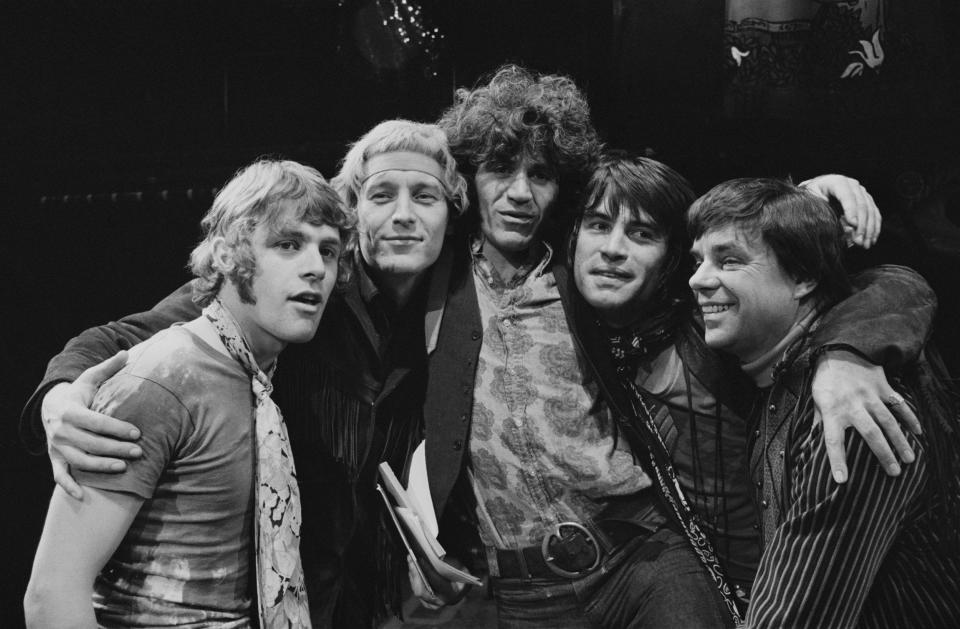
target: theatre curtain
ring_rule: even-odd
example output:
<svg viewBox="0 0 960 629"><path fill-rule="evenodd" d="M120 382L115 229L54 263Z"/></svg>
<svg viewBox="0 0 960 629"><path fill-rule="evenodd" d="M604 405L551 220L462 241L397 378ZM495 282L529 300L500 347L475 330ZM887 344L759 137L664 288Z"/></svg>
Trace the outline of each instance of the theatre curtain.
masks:
<svg viewBox="0 0 960 629"><path fill-rule="evenodd" d="M943 64L943 31L936 18L938 0L852 0L726 0L723 47L724 76L723 113L734 118L756 116L790 118L835 114L857 118L878 118L894 112L911 88L925 93L941 72Z"/></svg>

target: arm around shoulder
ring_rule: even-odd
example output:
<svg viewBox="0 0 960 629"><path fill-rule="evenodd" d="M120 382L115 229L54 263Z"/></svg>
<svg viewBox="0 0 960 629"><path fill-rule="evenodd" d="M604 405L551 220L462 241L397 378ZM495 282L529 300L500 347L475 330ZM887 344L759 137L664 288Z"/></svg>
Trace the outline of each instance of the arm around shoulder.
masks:
<svg viewBox="0 0 960 629"><path fill-rule="evenodd" d="M188 282L157 304L152 310L127 316L119 320L88 329L69 341L61 353L52 358L48 365L44 379L25 405L21 414L21 438L31 450L37 451L43 448L44 427L41 411L44 398L53 387L62 382L73 382L87 369L144 340L174 323L191 320L199 315L200 310L192 300L192 284Z"/></svg>
<svg viewBox="0 0 960 629"><path fill-rule="evenodd" d="M930 334L937 306L936 295L924 278L913 270L903 266L885 265L863 271L852 278L855 291L850 297L831 308L824 316L812 339L812 346L817 348L817 354L834 349L849 349L876 364L891 368L898 368L917 359Z"/></svg>

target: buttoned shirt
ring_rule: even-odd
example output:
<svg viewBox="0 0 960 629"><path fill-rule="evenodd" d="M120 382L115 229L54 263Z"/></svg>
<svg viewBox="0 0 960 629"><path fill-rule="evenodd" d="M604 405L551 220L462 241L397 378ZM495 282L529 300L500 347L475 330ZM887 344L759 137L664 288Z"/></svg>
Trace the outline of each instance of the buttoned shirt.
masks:
<svg viewBox="0 0 960 629"><path fill-rule="evenodd" d="M625 439L614 440L612 418L597 402L597 386L587 383L565 316L555 278L549 268L552 251L548 246L541 258L523 269L508 283L502 280L482 253L482 239L472 241L473 270L484 335L476 373L470 443L473 488L477 499L481 538L486 545L504 549L538 545L551 526L564 521L584 522L596 516L605 504L604 497L627 496L649 487L652 482L635 460Z"/></svg>

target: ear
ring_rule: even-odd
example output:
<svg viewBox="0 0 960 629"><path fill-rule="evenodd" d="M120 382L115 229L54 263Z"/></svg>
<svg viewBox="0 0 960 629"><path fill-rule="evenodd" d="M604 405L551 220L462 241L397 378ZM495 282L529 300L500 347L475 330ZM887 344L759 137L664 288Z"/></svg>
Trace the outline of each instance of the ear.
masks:
<svg viewBox="0 0 960 629"><path fill-rule="evenodd" d="M802 300L813 292L819 283L814 280L798 280L796 282L793 294L794 298L798 300Z"/></svg>
<svg viewBox="0 0 960 629"><path fill-rule="evenodd" d="M212 240L212 256L217 269L221 272L225 272L233 267L233 260L231 251L227 245L225 240L221 235Z"/></svg>

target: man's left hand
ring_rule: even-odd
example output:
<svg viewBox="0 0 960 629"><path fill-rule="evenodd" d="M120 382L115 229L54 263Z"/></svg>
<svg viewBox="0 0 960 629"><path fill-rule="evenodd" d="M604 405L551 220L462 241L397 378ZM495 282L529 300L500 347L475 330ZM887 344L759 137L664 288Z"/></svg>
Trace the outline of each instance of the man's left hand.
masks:
<svg viewBox="0 0 960 629"><path fill-rule="evenodd" d="M799 186L827 200L833 198L842 205L844 230L851 242L867 249L876 243L880 233L882 218L874 200L867 190L856 180L842 175L828 174L801 182Z"/></svg>
<svg viewBox="0 0 960 629"><path fill-rule="evenodd" d="M890 476L900 475L900 466L897 457L904 463L913 463L915 456L900 425L903 421L914 435L921 432L919 421L909 406L889 384L882 368L850 352L834 351L825 353L818 361L812 384L812 393L815 405L815 421L823 421L823 432L828 455L836 482L846 482L848 474L844 444L844 435L847 428L853 427L862 436Z"/></svg>

